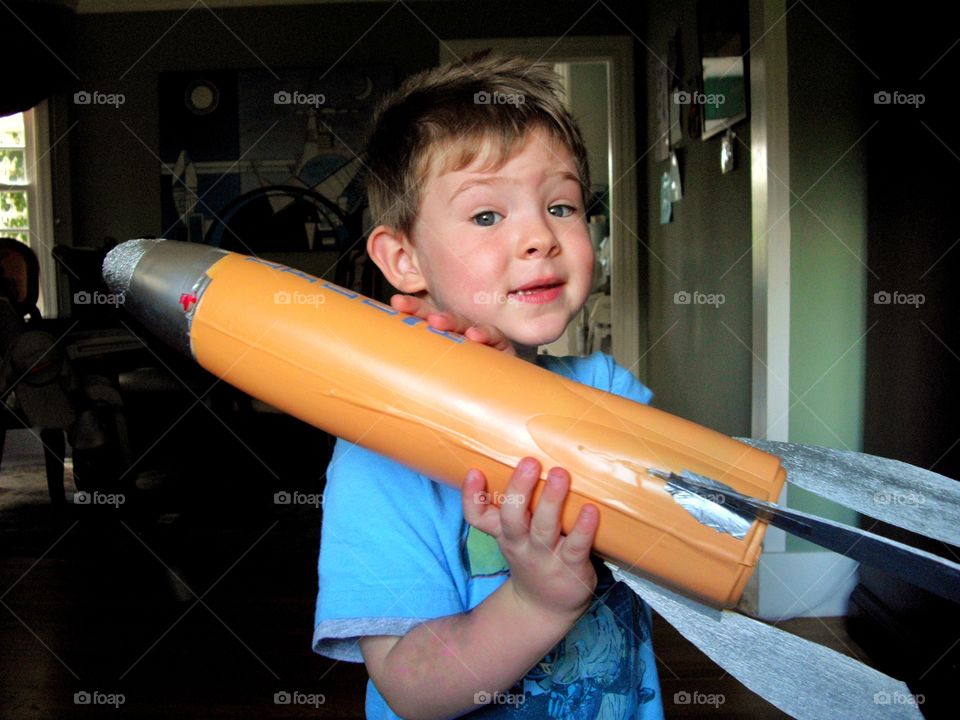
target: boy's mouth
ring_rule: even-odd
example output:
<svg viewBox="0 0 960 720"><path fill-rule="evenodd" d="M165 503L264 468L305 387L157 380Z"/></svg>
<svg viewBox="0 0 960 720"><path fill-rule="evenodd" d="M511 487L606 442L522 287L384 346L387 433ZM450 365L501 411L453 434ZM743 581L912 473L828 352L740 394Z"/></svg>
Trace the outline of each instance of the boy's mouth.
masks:
<svg viewBox="0 0 960 720"><path fill-rule="evenodd" d="M551 302L561 295L564 282L558 278L550 277L538 279L509 292L508 296L516 302L539 304Z"/></svg>

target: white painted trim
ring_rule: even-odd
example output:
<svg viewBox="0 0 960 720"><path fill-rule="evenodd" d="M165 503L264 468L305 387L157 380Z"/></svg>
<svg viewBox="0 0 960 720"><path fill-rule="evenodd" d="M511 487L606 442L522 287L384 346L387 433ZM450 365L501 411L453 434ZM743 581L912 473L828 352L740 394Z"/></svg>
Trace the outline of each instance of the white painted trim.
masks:
<svg viewBox="0 0 960 720"><path fill-rule="evenodd" d="M777 621L797 617L839 617L848 615L849 598L858 581L858 562L839 554L825 551L823 552L766 553L761 557L757 571L760 591L759 595L758 616L766 621Z"/></svg>
<svg viewBox="0 0 960 720"><path fill-rule="evenodd" d="M750 0L750 70L753 299L752 436L774 440L788 440L790 396L789 387L790 336L790 216L789 189L783 184L789 182L789 140L785 0ZM785 533L770 528L764 540L764 552L784 552L786 545ZM785 505L787 497L785 489L779 500Z"/></svg>
<svg viewBox="0 0 960 720"><path fill-rule="evenodd" d="M485 48L557 62L583 61L606 63L608 68L609 92L608 108L612 187L610 192L612 261L611 281L613 355L618 362L642 379L646 377L645 354L641 357L641 342L646 336L646 317L641 317L638 251L637 174L642 166L636 159L633 50L631 39L625 36L569 36L561 38L540 37L530 38L488 38L440 40L440 63L446 63Z"/></svg>
<svg viewBox="0 0 960 720"><path fill-rule="evenodd" d="M750 72L752 217L753 253L753 361L752 436L784 441L789 440L790 368L791 250L788 62L785 0L750 0ZM858 581L857 562L833 552L786 552L786 534L772 527L767 531L751 595L743 606L755 608L759 618L776 621L796 617L847 616L849 597ZM778 502L787 506L787 492L785 488Z"/></svg>

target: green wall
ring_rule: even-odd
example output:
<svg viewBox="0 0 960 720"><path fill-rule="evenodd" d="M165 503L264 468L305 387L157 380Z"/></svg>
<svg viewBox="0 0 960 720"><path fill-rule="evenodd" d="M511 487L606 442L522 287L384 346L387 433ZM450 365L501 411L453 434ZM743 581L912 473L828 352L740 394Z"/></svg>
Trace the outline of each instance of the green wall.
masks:
<svg viewBox="0 0 960 720"><path fill-rule="evenodd" d="M858 451L862 450L867 286L865 144L862 137L867 130L860 111L862 67L847 46L855 45L854 12L848 7L818 0L806 6L795 6L787 15L790 145L791 232L790 409L789 430L790 441ZM790 488L789 506L844 522L856 523L856 513L798 489ZM821 548L788 535L787 550L817 550Z"/></svg>

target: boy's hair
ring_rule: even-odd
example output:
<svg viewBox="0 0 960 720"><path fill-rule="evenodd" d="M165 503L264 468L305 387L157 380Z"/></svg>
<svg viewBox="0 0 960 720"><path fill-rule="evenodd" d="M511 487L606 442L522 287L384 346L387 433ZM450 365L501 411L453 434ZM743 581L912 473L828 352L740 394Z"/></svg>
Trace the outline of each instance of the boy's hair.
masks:
<svg viewBox="0 0 960 720"><path fill-rule="evenodd" d="M522 142L530 131L540 126L570 151L574 158L586 205L590 191L587 152L580 130L560 99L560 79L550 64L517 57L496 56L484 51L459 62L424 71L411 77L381 103L374 116L373 129L367 147L367 190L373 221L409 234L418 215L422 189L431 170L440 162L440 170L460 170L487 153L493 167L499 167L509 159L517 142Z"/></svg>

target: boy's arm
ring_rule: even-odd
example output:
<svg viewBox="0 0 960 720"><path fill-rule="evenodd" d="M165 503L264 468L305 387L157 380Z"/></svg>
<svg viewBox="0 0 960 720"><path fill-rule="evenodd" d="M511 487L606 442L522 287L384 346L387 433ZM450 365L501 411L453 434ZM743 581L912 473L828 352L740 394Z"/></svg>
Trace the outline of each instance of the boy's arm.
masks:
<svg viewBox="0 0 960 720"><path fill-rule="evenodd" d="M477 709L478 693L491 694L509 689L563 638L590 603L597 579L589 556L598 522L598 512L593 506L584 506L569 536L560 534L560 511L569 489L569 475L559 467L551 470L535 513L528 512L529 498L541 473L539 463L528 457L519 464L510 481L501 510L490 506L482 473L471 471L463 488L464 515L470 524L496 537L511 568L511 577L484 601L467 613L434 619L416 627L401 637L376 636L359 641L370 677L395 713L406 718L449 718Z"/></svg>

